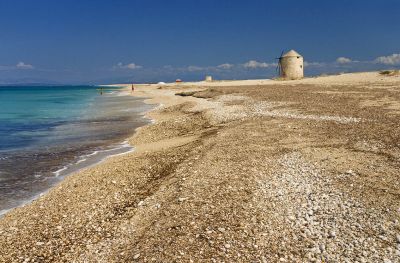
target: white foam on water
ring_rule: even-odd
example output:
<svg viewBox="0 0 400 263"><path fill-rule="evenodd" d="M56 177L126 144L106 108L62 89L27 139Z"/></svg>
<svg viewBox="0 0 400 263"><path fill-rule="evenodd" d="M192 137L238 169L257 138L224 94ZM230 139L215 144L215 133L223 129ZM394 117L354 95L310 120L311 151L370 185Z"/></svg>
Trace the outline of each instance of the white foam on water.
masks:
<svg viewBox="0 0 400 263"><path fill-rule="evenodd" d="M84 158L79 160L75 163L78 164L87 160L88 159Z"/></svg>
<svg viewBox="0 0 400 263"><path fill-rule="evenodd" d="M102 150L96 150L89 154L84 155L80 157L78 161L68 164L53 173L55 177L59 177L60 175L65 176L70 174L93 166L108 158L113 156L117 156L128 153L134 151L134 147L129 144L127 140L115 145L111 148Z"/></svg>
<svg viewBox="0 0 400 263"><path fill-rule="evenodd" d="M58 182L61 182L63 178L72 174L94 166L98 164L111 157L120 156L129 153L134 152L135 148L129 144L128 139L118 144L115 144L113 148L102 150L97 150L89 154L84 155L77 161L73 163L64 166L53 173L55 178L59 178ZM0 210L0 218L8 212L15 208L22 207L30 203L35 200L44 195L54 187L54 186L45 191L41 192L26 200L21 202L18 206L12 208ZM37 179L38 178L42 175L38 175Z"/></svg>
<svg viewBox="0 0 400 263"><path fill-rule="evenodd" d="M128 139L120 143L114 144L105 149L101 150L96 150L90 153L81 156L73 162L68 164L51 173L55 176L45 177L41 174L33 175L38 179L45 181L52 180L51 187L32 196L26 199L18 200L15 206L11 208L7 208L0 210L0 217L15 208L22 207L28 204L44 195L64 179L65 177L82 170L87 169L98 164L111 157L124 155L132 152L136 149L131 145L129 144ZM152 108L141 112L142 117L148 120L148 122L154 124L155 120L148 117L149 116L144 115L155 108ZM130 92L124 92L118 91L112 96L126 96ZM158 108L165 106L160 104Z"/></svg>
<svg viewBox="0 0 400 263"><path fill-rule="evenodd" d="M61 174L61 173L67 169L68 169L68 166L64 166L64 167L52 173L57 177Z"/></svg>

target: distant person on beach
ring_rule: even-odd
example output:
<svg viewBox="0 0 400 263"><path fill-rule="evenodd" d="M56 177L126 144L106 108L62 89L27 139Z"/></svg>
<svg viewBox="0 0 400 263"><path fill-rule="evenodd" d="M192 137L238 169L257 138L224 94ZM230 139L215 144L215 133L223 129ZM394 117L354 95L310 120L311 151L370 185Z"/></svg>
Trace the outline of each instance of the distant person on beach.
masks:
<svg viewBox="0 0 400 263"><path fill-rule="evenodd" d="M103 95L103 88L100 88L100 95Z"/></svg>
<svg viewBox="0 0 400 263"><path fill-rule="evenodd" d="M134 92L134 85L132 83L131 88L132 92Z"/></svg>

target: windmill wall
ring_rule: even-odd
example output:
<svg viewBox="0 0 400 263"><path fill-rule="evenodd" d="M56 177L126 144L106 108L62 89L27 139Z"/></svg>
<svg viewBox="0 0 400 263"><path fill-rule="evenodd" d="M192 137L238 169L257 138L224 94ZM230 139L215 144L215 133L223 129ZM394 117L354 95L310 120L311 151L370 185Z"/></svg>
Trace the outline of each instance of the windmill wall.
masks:
<svg viewBox="0 0 400 263"><path fill-rule="evenodd" d="M297 56L284 56L280 58L280 63L281 77L285 79L293 80L296 79L300 79L304 77L304 68L303 57L299 55Z"/></svg>

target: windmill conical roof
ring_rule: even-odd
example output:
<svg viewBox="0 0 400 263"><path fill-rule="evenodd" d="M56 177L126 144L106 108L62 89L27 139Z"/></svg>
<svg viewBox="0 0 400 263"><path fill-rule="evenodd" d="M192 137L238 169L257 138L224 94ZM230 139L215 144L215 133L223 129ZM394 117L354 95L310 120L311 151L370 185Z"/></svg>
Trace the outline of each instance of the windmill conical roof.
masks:
<svg viewBox="0 0 400 263"><path fill-rule="evenodd" d="M289 51L283 55L281 56L284 57L293 57L302 56L294 50L291 50Z"/></svg>

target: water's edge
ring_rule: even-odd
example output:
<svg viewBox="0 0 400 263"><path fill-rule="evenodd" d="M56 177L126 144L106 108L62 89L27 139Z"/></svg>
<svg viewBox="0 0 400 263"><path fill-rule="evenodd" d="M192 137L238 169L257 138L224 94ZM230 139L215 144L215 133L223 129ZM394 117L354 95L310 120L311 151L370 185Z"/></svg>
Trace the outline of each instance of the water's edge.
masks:
<svg viewBox="0 0 400 263"><path fill-rule="evenodd" d="M155 109L157 105L150 105L146 103L145 104L150 107L139 112L139 115L145 120L142 125L137 126L123 141L111 143L107 145L103 145L103 149L97 149L88 154L79 155L73 162L65 164L63 167L53 172L55 180L48 188L25 200L21 200L19 204L11 208L0 210L0 218L9 212L17 208L26 206L40 197L44 195L58 185L63 182L65 178L86 169L96 166L109 158L133 152L136 148L128 143L128 139L136 134L137 130L142 127L153 124L154 120L149 117L145 114ZM129 96L131 95L123 89L116 91L115 96ZM136 97L139 101L143 102L148 98Z"/></svg>

